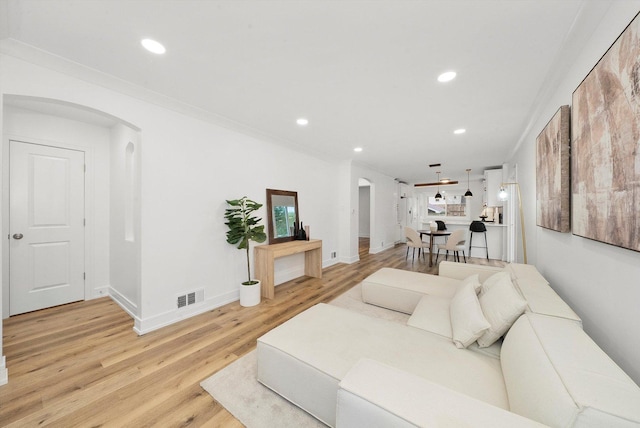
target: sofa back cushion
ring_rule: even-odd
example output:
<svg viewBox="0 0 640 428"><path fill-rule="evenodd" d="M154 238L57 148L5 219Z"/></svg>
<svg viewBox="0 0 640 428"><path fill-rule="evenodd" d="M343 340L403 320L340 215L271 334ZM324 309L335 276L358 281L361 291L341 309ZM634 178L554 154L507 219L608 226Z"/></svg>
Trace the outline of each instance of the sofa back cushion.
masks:
<svg viewBox="0 0 640 428"><path fill-rule="evenodd" d="M553 289L548 282L537 270L535 266L515 263L511 263L505 268L505 272L509 272L514 284L520 293L527 301L527 312L569 319L581 324L581 319L557 293Z"/></svg>
<svg viewBox="0 0 640 428"><path fill-rule="evenodd" d="M409 314L413 313L420 299L426 294L451 299L460 284L460 280L434 275L391 268L383 268L364 279L362 283L362 299L366 303Z"/></svg>
<svg viewBox="0 0 640 428"><path fill-rule="evenodd" d="M443 260L438 264L438 276L455 279L462 280L472 275L477 274L479 275L479 281L484 282L489 277L497 272L502 272L504 268L493 266L465 263L451 262Z"/></svg>
<svg viewBox="0 0 640 428"><path fill-rule="evenodd" d="M519 318L509 331L504 340L501 353L501 363L511 411L550 426L575 427L593 427L597 426L622 427L640 426L640 389L592 340L581 328L578 323L561 318L526 313Z"/></svg>
<svg viewBox="0 0 640 428"><path fill-rule="evenodd" d="M523 297L527 300L527 312L558 317L568 319L582 325L581 319L569 306L551 287L547 282L542 283L536 280L529 278L518 278L514 283Z"/></svg>

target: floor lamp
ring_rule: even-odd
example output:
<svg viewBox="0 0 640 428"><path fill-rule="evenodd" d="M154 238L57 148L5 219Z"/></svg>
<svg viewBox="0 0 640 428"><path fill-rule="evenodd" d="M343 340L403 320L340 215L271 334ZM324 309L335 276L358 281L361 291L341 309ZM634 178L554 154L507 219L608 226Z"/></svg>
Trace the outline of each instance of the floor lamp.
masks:
<svg viewBox="0 0 640 428"><path fill-rule="evenodd" d="M508 199L508 194L506 190L505 191L505 186L510 185L515 185L517 190L518 197L520 218L523 249L524 263L527 264L527 260L526 239L525 233L524 214L522 206L522 200L520 188L519 183L515 182L502 182L498 196L500 200L504 201Z"/></svg>

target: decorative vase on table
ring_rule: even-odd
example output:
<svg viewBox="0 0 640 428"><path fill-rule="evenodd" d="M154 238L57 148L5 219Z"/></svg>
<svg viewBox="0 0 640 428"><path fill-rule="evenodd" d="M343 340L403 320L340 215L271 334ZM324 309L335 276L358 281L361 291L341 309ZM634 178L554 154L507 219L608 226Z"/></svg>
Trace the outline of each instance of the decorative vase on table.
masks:
<svg viewBox="0 0 640 428"><path fill-rule="evenodd" d="M430 231L432 232L436 232L438 229L437 223L435 221L431 221L433 222L430 222Z"/></svg>
<svg viewBox="0 0 640 428"><path fill-rule="evenodd" d="M243 283L240 288L240 305L244 307L249 307L254 306L259 304L261 300L261 282L258 280L252 280L253 284L246 285Z"/></svg>

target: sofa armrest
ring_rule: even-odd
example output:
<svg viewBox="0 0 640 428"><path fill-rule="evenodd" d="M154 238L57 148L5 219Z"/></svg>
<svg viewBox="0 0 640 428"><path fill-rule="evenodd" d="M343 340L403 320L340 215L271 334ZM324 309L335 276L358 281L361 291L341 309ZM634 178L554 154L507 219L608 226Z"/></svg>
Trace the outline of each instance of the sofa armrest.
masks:
<svg viewBox="0 0 640 428"><path fill-rule="evenodd" d="M449 427L453 426L470 427L538 427L543 426L534 421L475 399L414 375L369 359L362 359L351 369L339 384L337 403L337 427L416 427Z"/></svg>
<svg viewBox="0 0 640 428"><path fill-rule="evenodd" d="M439 265L439 271L437 275L454 279L462 280L474 274L478 274L480 282L482 282L495 273L503 271L504 268L493 266L461 263L442 261Z"/></svg>

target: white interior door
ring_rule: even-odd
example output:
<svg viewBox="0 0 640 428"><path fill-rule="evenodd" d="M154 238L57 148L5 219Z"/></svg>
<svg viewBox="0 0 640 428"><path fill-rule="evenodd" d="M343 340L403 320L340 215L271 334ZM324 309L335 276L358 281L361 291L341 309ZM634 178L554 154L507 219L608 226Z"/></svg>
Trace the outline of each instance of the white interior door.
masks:
<svg viewBox="0 0 640 428"><path fill-rule="evenodd" d="M84 299L84 152L15 141L10 141L10 237L10 315L22 313Z"/></svg>

